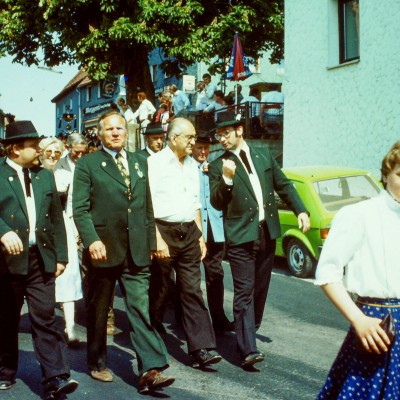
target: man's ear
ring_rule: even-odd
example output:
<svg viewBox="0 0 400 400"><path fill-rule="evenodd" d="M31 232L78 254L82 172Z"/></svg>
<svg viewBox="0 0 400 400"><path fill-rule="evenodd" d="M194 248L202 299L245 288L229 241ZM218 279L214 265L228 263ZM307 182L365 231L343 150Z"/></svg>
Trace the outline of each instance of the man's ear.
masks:
<svg viewBox="0 0 400 400"><path fill-rule="evenodd" d="M243 136L243 126L238 126L236 130L238 136L241 136L239 137Z"/></svg>

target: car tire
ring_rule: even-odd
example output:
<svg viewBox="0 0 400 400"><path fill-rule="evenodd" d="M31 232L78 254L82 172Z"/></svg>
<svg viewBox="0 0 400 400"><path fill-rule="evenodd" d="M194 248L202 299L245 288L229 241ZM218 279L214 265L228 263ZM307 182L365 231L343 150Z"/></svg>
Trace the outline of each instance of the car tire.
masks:
<svg viewBox="0 0 400 400"><path fill-rule="evenodd" d="M308 250L298 239L293 239L289 241L286 251L287 262L290 270L293 275L299 278L304 278L311 277L314 273L315 268L316 264L316 260L312 256Z"/></svg>

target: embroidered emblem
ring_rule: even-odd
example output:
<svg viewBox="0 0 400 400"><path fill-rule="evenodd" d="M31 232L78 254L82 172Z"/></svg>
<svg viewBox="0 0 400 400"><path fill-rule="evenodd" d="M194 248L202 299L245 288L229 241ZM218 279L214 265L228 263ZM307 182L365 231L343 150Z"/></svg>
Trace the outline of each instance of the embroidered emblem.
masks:
<svg viewBox="0 0 400 400"><path fill-rule="evenodd" d="M141 171L138 163L136 161L135 165L135 169L139 177L142 178L144 175L142 171Z"/></svg>

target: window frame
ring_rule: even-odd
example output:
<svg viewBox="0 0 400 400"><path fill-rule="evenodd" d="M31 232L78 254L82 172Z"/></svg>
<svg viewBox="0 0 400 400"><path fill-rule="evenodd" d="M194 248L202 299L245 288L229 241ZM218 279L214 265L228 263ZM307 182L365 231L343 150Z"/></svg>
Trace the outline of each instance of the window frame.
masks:
<svg viewBox="0 0 400 400"><path fill-rule="evenodd" d="M350 3L355 0L338 0L338 12L339 34L339 63L342 64L356 60L360 60L360 36L359 27L356 26L357 35L358 55L353 57L347 57L346 52L346 41L347 37L345 7L346 3ZM357 0L357 1L359 5L359 0Z"/></svg>

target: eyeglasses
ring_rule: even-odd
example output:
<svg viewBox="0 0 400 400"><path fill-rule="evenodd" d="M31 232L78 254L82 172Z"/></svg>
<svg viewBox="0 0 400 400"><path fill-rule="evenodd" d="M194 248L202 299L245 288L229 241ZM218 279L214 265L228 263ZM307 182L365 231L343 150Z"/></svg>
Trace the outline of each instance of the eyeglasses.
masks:
<svg viewBox="0 0 400 400"><path fill-rule="evenodd" d="M51 157L54 153L55 157L59 158L61 155L61 151L57 150L53 150L47 149L49 150L45 150L44 152L47 157Z"/></svg>
<svg viewBox="0 0 400 400"><path fill-rule="evenodd" d="M185 135L175 135L180 137L182 138L187 142L195 141L197 140L197 136L195 135L183 136Z"/></svg>
<svg viewBox="0 0 400 400"><path fill-rule="evenodd" d="M232 132L234 132L237 130L228 130L228 129L224 131L219 133L215 133L214 136L216 140L220 141L223 137L225 138L229 138Z"/></svg>

